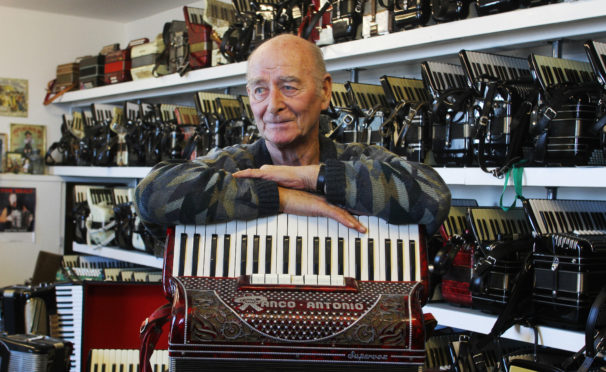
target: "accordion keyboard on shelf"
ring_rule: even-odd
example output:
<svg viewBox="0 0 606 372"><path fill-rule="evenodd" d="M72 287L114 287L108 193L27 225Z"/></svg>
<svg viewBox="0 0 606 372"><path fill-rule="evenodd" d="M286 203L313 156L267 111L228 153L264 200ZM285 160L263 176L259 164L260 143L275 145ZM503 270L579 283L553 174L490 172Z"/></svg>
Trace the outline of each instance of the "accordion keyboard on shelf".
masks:
<svg viewBox="0 0 606 372"><path fill-rule="evenodd" d="M367 234L360 234L326 218L281 214L256 220L207 225L185 225L175 227L174 236L170 235L165 261L165 290L173 296L172 325L169 337L169 356L171 371L192 371L201 368L244 368L255 371L284 366L332 371L353 368L357 370L418 370L425 362L423 316L421 307L427 299L427 280L428 276L424 230L418 225L391 225L375 217L358 217L368 229Z"/></svg>
<svg viewBox="0 0 606 372"><path fill-rule="evenodd" d="M542 321L560 326L578 328L584 327L588 312L595 297L603 285L606 272L606 201L527 199L523 203L537 237L537 242L533 253L534 277L533 301Z"/></svg>

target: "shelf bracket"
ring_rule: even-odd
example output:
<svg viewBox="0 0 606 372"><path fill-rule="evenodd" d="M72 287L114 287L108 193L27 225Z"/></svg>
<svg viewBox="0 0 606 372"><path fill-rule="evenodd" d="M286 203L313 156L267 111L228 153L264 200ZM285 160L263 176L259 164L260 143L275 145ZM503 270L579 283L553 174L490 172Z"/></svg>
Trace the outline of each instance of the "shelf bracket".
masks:
<svg viewBox="0 0 606 372"><path fill-rule="evenodd" d="M564 39L558 39L560 40L556 40L552 41L552 56L555 58L562 58L563 54L563 49Z"/></svg>
<svg viewBox="0 0 606 372"><path fill-rule="evenodd" d="M345 70L350 72L350 81L355 83L359 82L359 71L362 71L366 69L360 68L354 68Z"/></svg>
<svg viewBox="0 0 606 372"><path fill-rule="evenodd" d="M557 198L557 193L558 189L557 187L549 186L551 187L546 187L546 198L550 200L556 200Z"/></svg>

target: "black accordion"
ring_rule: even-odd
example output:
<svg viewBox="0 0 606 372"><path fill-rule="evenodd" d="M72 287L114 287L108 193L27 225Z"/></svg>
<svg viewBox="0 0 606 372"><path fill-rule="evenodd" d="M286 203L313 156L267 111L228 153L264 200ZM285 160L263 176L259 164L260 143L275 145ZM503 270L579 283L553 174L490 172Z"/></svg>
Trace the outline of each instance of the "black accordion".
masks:
<svg viewBox="0 0 606 372"><path fill-rule="evenodd" d="M18 334L10 335L4 334L0 334L0 372L67 372L70 368L70 354L73 346L69 343L64 343L62 340L40 335Z"/></svg>

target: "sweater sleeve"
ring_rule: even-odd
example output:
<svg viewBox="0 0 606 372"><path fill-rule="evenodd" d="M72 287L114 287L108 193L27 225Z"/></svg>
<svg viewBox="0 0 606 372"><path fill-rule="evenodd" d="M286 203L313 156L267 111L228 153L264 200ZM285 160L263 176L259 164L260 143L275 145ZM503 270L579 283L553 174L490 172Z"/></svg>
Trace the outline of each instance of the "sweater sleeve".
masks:
<svg viewBox="0 0 606 372"><path fill-rule="evenodd" d="M252 156L243 146L234 147L216 151L193 161L170 161L158 163L151 171L137 186L135 194L135 208L143 223L163 226L183 224L202 224L227 221L234 219L251 219L276 214L279 208L279 199L277 183L260 179L245 179L232 177L232 173L238 170L253 167L254 163Z"/></svg>
<svg viewBox="0 0 606 372"><path fill-rule="evenodd" d="M356 214L379 216L392 224L416 223L425 225L429 234L436 231L447 216L450 208L451 194L449 189L437 172L429 166L416 162L409 161L378 146L369 146L358 144L351 144L340 147L337 159L326 163L326 184L328 200L345 208Z"/></svg>

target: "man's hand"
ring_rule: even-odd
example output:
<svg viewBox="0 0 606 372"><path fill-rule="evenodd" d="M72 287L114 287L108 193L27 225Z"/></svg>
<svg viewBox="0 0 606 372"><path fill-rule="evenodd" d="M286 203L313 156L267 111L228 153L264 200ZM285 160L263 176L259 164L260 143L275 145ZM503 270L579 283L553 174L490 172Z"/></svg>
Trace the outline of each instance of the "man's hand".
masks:
<svg viewBox="0 0 606 372"><path fill-rule="evenodd" d="M279 186L280 210L285 213L308 216L319 216L331 218L348 227L356 230L362 233L366 233L367 229L354 217L350 213L344 209L327 202L325 198L319 195L303 191L291 189Z"/></svg>
<svg viewBox="0 0 606 372"><path fill-rule="evenodd" d="M257 169L246 169L233 173L232 176L238 178L260 178L273 181L279 185L291 189L311 191L315 191L320 166L318 165L295 166L273 165L264 165Z"/></svg>

